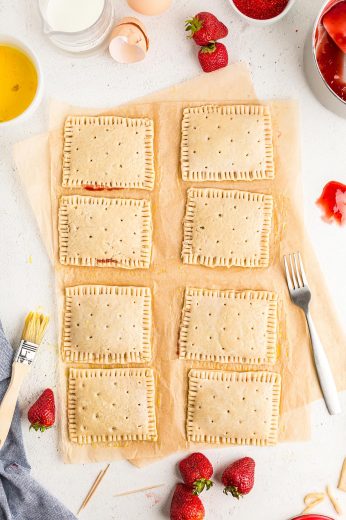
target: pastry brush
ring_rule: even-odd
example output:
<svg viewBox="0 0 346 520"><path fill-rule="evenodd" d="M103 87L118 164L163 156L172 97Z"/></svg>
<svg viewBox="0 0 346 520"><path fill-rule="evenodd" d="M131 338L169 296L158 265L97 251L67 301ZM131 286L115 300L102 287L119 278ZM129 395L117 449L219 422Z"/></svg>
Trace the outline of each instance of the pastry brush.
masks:
<svg viewBox="0 0 346 520"><path fill-rule="evenodd" d="M15 354L12 369L11 379L5 395L0 405L0 449L2 448L6 440L11 424L15 409L16 404L21 386L25 378L28 373L35 358L38 348L41 343L49 321L48 317L36 312L30 312L26 318L22 334L22 338L19 346Z"/></svg>

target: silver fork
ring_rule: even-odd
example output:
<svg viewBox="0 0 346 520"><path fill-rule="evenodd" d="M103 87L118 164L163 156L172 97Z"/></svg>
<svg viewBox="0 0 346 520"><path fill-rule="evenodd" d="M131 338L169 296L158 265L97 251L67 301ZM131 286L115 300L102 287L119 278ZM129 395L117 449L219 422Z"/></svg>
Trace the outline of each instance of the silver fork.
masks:
<svg viewBox="0 0 346 520"><path fill-rule="evenodd" d="M298 252L284 256L284 263L288 288L292 302L303 310L305 314L310 334L313 353L315 365L321 389L324 397L325 403L330 415L335 415L341 412L340 404L336 387L331 369L325 352L313 322L309 309L309 305L311 298L311 292L309 288L300 253Z"/></svg>

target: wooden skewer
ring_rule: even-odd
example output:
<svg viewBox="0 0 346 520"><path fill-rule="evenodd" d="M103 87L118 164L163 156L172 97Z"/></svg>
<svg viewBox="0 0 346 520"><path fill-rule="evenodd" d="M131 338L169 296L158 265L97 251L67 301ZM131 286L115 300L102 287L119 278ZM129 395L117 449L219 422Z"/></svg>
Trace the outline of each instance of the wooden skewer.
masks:
<svg viewBox="0 0 346 520"><path fill-rule="evenodd" d="M155 489L159 488L164 486L164 484L160 484L158 485L157 485L141 488L124 492L117 494L113 495L116 497L120 497L138 493Z"/></svg>
<svg viewBox="0 0 346 520"><path fill-rule="evenodd" d="M338 485L338 489L342 491L346 492L346 459L345 457L343 464L340 474Z"/></svg>
<svg viewBox="0 0 346 520"><path fill-rule="evenodd" d="M97 487L98 487L109 468L110 464L108 464L104 469L100 471L83 502L79 509L77 513L77 517L79 515L81 511L85 508L92 497L96 491Z"/></svg>
<svg viewBox="0 0 346 520"><path fill-rule="evenodd" d="M77 513L77 517L79 514L84 508L89 497L95 488L95 487L98 483L102 475L103 471L101 469L97 477L93 483L87 494L82 503Z"/></svg>
<svg viewBox="0 0 346 520"><path fill-rule="evenodd" d="M314 508L322 502L324 501L324 498L322 497L320 498L318 498L311 502L302 512L303 515L309 511Z"/></svg>
<svg viewBox="0 0 346 520"><path fill-rule="evenodd" d="M324 499L325 497L325 493L319 492L314 492L307 494L304 498L304 502L306 506L308 506L313 502L318 499Z"/></svg>
<svg viewBox="0 0 346 520"><path fill-rule="evenodd" d="M79 510L78 511L77 515L85 508L90 500L94 494L101 481L105 475L110 465L109 463L106 468L100 471L98 475L90 489Z"/></svg>
<svg viewBox="0 0 346 520"><path fill-rule="evenodd" d="M335 498L332 493L329 485L327 485L326 488L326 492L336 513L339 515L343 514L340 506L338 502Z"/></svg>

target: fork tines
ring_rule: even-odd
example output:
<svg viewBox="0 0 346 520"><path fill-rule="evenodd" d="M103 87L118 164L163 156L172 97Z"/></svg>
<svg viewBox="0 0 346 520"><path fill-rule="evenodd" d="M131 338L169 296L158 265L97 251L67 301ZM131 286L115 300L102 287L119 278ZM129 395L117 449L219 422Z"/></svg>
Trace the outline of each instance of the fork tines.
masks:
<svg viewBox="0 0 346 520"><path fill-rule="evenodd" d="M305 287L307 287L308 284L302 261L300 252L295 252L297 253L289 254L284 256L284 263L286 275L287 282L289 290L291 291Z"/></svg>

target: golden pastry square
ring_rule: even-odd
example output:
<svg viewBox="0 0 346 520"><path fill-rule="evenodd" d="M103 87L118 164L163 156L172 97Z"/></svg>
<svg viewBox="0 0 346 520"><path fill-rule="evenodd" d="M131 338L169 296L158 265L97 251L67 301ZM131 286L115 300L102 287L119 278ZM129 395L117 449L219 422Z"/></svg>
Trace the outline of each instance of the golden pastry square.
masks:
<svg viewBox="0 0 346 520"><path fill-rule="evenodd" d="M204 181L243 180L270 179L274 178L274 167L271 117L269 107L262 105L231 105L223 106L208 105L199 107L184 109L182 125L181 164L183 181Z"/></svg>
<svg viewBox="0 0 346 520"><path fill-rule="evenodd" d="M141 363L151 361L151 329L152 319L151 290L147 287L116 286L85 285L66 288L63 339L63 351L66 361L71 362L94 363Z"/></svg>
<svg viewBox="0 0 346 520"><path fill-rule="evenodd" d="M155 408L155 386L153 369L145 368L136 368L132 369L70 369L68 387L68 429L70 441L80 444L96 444L120 441L153 441L157 439Z"/></svg>
<svg viewBox="0 0 346 520"><path fill-rule="evenodd" d="M187 437L189 441L210 443L231 444L274 445L277 441L279 420L279 413L281 386L281 379L279 374L271 372L241 372L202 370L190 370L189 375L188 406L187 415Z"/></svg>
<svg viewBox="0 0 346 520"><path fill-rule="evenodd" d="M114 116L102 116L98 117L84 116L70 116L66 119L64 131L63 174L62 186L70 188L82 187L93 188L135 188L152 190L154 185L154 163L153 142L154 128L152 120L145 118L126 118Z"/></svg>
<svg viewBox="0 0 346 520"><path fill-rule="evenodd" d="M148 268L150 264L152 242L151 217L151 206L149 201L137 199L119 198L114 199L95 197L71 196L65 196L61 198L59 210L59 247L60 263L67 265L72 265L127 268Z"/></svg>
<svg viewBox="0 0 346 520"><path fill-rule="evenodd" d="M186 288L180 332L179 345L179 358L226 363L238 363L259 364L274 363L276 359L277 315L277 295L271 292L263 291L253 291L217 290L193 288Z"/></svg>
<svg viewBox="0 0 346 520"><path fill-rule="evenodd" d="M184 236L182 252L183 262L187 264L199 264L211 267L221 266L226 267L236 266L247 267L267 267L269 263L269 252L273 205L272 195L243 191L207 188L190 188L187 192L187 203L184 224Z"/></svg>

